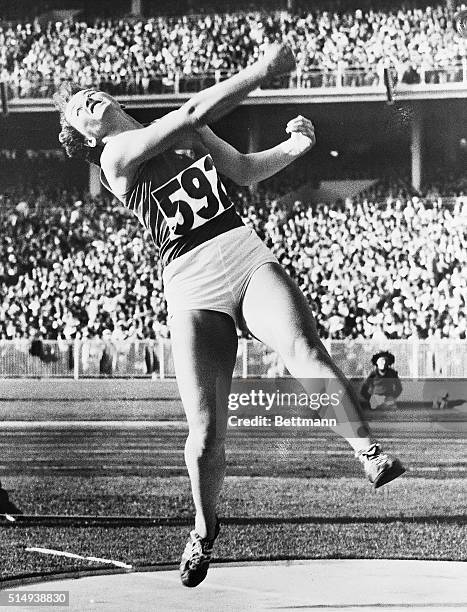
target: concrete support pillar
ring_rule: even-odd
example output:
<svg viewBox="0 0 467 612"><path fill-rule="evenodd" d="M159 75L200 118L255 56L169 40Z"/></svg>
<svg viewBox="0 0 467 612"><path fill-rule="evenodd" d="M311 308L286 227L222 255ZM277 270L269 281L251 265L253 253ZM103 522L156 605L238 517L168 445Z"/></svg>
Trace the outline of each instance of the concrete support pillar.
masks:
<svg viewBox="0 0 467 612"><path fill-rule="evenodd" d="M443 131L442 139L444 140L445 160L448 166L455 168L458 160L459 144L459 126L458 121L452 120L455 116L456 110L449 104L447 104L447 114L445 128Z"/></svg>
<svg viewBox="0 0 467 612"><path fill-rule="evenodd" d="M415 103L411 129L411 153L412 171L411 175L413 188L419 191L423 180L423 118L422 107Z"/></svg>
<svg viewBox="0 0 467 612"><path fill-rule="evenodd" d="M131 0L131 14L135 16L141 16L142 14L142 0Z"/></svg>
<svg viewBox="0 0 467 612"><path fill-rule="evenodd" d="M94 164L89 164L89 191L92 196L98 196L101 192L100 171L100 167Z"/></svg>
<svg viewBox="0 0 467 612"><path fill-rule="evenodd" d="M252 117L248 131L248 153L256 152L259 150L260 132L258 121L253 117Z"/></svg>

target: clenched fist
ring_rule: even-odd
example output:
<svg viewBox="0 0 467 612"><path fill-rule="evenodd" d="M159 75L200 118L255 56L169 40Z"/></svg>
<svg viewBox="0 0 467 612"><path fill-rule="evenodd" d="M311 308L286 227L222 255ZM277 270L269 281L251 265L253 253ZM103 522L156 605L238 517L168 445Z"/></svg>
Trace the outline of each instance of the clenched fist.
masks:
<svg viewBox="0 0 467 612"><path fill-rule="evenodd" d="M308 119L300 115L288 122L286 129L286 132L290 134L289 140L283 143L286 148L288 153L297 157L305 153L313 147L316 143L316 138L313 123Z"/></svg>
<svg viewBox="0 0 467 612"><path fill-rule="evenodd" d="M269 46L266 49L262 59L265 63L267 77L273 77L278 76L292 72L296 67L296 62L295 57L291 49L288 45L279 43L274 43Z"/></svg>

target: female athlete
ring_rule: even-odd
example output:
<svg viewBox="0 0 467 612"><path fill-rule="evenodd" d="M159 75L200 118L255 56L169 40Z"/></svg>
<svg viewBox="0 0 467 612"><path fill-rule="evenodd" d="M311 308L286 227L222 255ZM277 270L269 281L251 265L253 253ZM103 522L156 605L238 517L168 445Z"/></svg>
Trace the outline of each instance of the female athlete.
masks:
<svg viewBox="0 0 467 612"><path fill-rule="evenodd" d="M233 110L248 94L270 78L291 72L295 66L294 56L286 45L272 45L258 61L227 80L196 94L178 109L145 127L128 115L114 98L102 92L89 89L74 91L67 89L55 95L55 102L60 111L62 129L59 138L70 156L81 157L101 166L101 180L121 202L135 213L158 247L164 266L163 279L168 308L174 361L179 389L189 425L185 454L196 512L194 529L191 533L180 565L182 584L195 587L206 577L214 541L219 531L216 503L224 478L228 398L237 350L236 326L243 328L280 354L289 372L309 390L311 379L325 381L326 390L340 392L340 403L333 410L338 422L337 433L345 437L362 463L369 479L377 487L402 474L404 469L398 460L388 457L372 439L360 413L359 400L349 383L333 362L317 335L314 317L303 295L255 233L245 226L233 206L218 175L218 171L241 185L253 184L277 173L315 145L315 133L311 121L300 116L290 121L286 129L290 137L276 147L258 153L242 154L214 134L208 125ZM205 148L194 159L174 153L176 149L185 148L187 139L195 140Z"/></svg>

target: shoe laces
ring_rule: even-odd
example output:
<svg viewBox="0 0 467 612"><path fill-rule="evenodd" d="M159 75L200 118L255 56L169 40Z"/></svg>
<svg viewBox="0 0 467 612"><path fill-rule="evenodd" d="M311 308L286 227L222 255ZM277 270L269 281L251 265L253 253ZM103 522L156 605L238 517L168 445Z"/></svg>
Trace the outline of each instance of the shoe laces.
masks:
<svg viewBox="0 0 467 612"><path fill-rule="evenodd" d="M211 552L210 541L206 539L204 541L196 532L192 532L192 538L190 558L189 565L190 569L196 569L201 563L210 559ZM206 549L203 549L203 542L205 543Z"/></svg>
<svg viewBox="0 0 467 612"><path fill-rule="evenodd" d="M386 462L388 458L385 454L381 452L381 448L378 443L374 443L367 449L358 453L358 456L370 461L376 466L382 465Z"/></svg>

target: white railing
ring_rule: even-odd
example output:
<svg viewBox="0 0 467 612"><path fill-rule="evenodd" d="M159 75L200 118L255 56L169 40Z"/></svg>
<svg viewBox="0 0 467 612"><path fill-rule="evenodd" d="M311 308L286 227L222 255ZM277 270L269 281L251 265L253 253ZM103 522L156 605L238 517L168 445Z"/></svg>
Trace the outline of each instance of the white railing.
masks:
<svg viewBox="0 0 467 612"><path fill-rule="evenodd" d="M0 377L56 377L61 378L136 377L171 378L175 376L170 340L164 339L137 341L105 342L99 339L88 341L45 341L32 343L28 340L0 340ZM369 340L325 341L328 350L339 367L350 377L365 377L371 368L371 356L382 350L388 350L395 355L395 366L401 377L418 379L422 378L467 378L467 340L397 340L375 341ZM288 375L282 362L276 354L257 341L240 339L234 375L239 378L278 377Z"/></svg>
<svg viewBox="0 0 467 612"><path fill-rule="evenodd" d="M298 69L289 76L280 77L267 84L267 89L348 89L362 87L370 87L384 89L384 83L382 67L370 65L361 67L339 68L335 70L318 68L308 69ZM97 80L92 85L113 95L131 96L136 95L173 95L194 93L234 75L235 70L209 70L199 74L185 74L181 71L158 75L139 83L132 83ZM392 76L402 89L408 89L429 86L441 86L458 83L467 84L467 58L463 57L461 62L445 66L421 67L409 74L403 70L392 70ZM14 77L5 75L4 79L8 89L8 97L12 99L33 98L50 98L56 90L57 86L56 82L44 81L39 73L18 83ZM89 87L89 81L80 83L83 88ZM75 83L80 84L78 78Z"/></svg>

